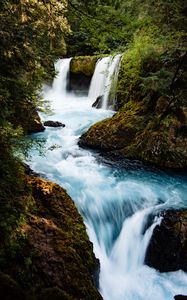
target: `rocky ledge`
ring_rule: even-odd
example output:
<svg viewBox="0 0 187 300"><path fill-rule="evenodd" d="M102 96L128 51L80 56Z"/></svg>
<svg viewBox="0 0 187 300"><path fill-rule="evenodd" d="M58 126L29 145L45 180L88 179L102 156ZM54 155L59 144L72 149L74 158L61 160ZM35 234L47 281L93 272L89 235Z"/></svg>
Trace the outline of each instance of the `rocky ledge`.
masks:
<svg viewBox="0 0 187 300"><path fill-rule="evenodd" d="M25 211L22 221L16 231L20 238L17 242L20 248L19 253L11 263L11 257L8 258L10 262L8 267L0 273L0 292L2 299L39 300L43 299L54 300L75 300L79 299L90 300L101 300L102 298L96 288L96 278L98 280L99 264L93 253L93 247L87 236L84 223L73 202L64 189L57 185L46 180L32 176L26 176L26 180L27 188L32 192L31 196L18 205L24 205Z"/></svg>
<svg viewBox="0 0 187 300"><path fill-rule="evenodd" d="M156 226L155 228L146 253L145 262L148 266L152 267L162 272L166 272L175 271L180 269L186 272L187 270L187 209L182 211L167 211L162 213L161 215L163 218L161 224Z"/></svg>
<svg viewBox="0 0 187 300"><path fill-rule="evenodd" d="M161 105L167 108L168 102L167 98L162 97L158 99L154 112L150 112L149 108L144 102L131 101L127 102L121 110L112 117L99 122L92 126L79 140L79 145L83 147L87 147L115 154L118 154L122 157L137 159L163 167L170 168L187 168L187 117L186 110L181 108L169 113L166 117L162 118L160 110ZM161 111L165 111L163 107Z"/></svg>
<svg viewBox="0 0 187 300"><path fill-rule="evenodd" d="M96 63L99 57L97 56L77 56L72 59L70 65L70 72L76 74L83 74L86 76L90 77L93 75L95 68Z"/></svg>

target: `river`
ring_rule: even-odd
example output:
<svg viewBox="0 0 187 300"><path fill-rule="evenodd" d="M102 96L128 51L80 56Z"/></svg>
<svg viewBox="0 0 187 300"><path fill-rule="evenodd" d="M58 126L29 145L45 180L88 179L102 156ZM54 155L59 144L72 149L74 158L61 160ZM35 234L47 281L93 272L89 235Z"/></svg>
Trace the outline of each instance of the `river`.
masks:
<svg viewBox="0 0 187 300"><path fill-rule="evenodd" d="M53 109L53 116L42 115L43 120L51 119L63 122L66 126L62 128L47 128L43 133L33 134L32 139L46 138L42 154L33 147L30 152L29 163L34 170L65 188L74 201L85 222L90 240L93 242L95 255L99 258L101 266L100 275L100 292L105 300L172 300L175 294L187 294L187 274L181 271L161 274L155 270L144 265L145 252L153 230L160 220L152 216L152 224L148 226L148 218L160 210L172 207L176 208L187 207L187 190L186 179L185 175L170 174L142 164L137 161L124 160L123 163L110 161L100 156L98 152L81 149L77 143L81 134L87 130L90 126L98 121L113 115L115 111L103 109L97 109L92 107L93 100L92 93L80 95L67 91L67 86L70 58L57 61L56 66L59 73L50 87L45 86L43 92L44 98L49 100ZM93 77L96 82L91 82L93 93L97 88L100 83L104 80L100 64L98 76ZM106 101L103 107L106 108ZM96 87L93 89L94 83Z"/></svg>

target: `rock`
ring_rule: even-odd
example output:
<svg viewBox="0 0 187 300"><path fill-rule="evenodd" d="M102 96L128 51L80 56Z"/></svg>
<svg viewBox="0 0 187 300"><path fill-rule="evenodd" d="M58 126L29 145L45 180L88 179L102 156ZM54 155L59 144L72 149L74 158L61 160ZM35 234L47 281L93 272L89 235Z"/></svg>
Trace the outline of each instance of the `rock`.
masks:
<svg viewBox="0 0 187 300"><path fill-rule="evenodd" d="M23 183L20 197L12 195L11 202L13 209L8 211L6 205L5 210L6 220L10 214L10 220L14 225L8 232L6 222L5 240L1 229L1 236L0 251L1 251L0 264L1 269L0 276L0 299L7 300L26 300L30 299L35 300L47 299L52 300L75 300L79 299L86 300L103 300L96 287L98 283L99 273L99 262L94 256L92 243L89 241L83 221L74 203L63 188L56 184L41 178L22 174ZM30 169L25 165L25 169L31 174ZM1 219L1 228L3 223Z"/></svg>
<svg viewBox="0 0 187 300"><path fill-rule="evenodd" d="M43 179L30 176L27 181L32 189L33 200L36 206L32 214L30 214L27 224L23 225L22 232L27 238L28 247L27 252L34 253L32 257L32 265L38 272L32 272L32 288L37 287L38 279L43 289L39 299L63 299L72 300L81 299L88 300L92 299L97 300L101 300L102 298L94 285L94 280L99 268L98 262L93 253L93 246L86 233L86 229L81 216L79 214L73 202L64 189L54 183Z"/></svg>
<svg viewBox="0 0 187 300"><path fill-rule="evenodd" d="M166 168L172 168L174 169L187 167L187 148L186 125L182 123L174 113L170 114L161 121L159 119L160 114L152 116L146 105L140 101L133 101L131 100L125 104L123 108L112 117L99 122L90 127L88 131L82 135L79 141L79 145L83 147L88 147L93 149L97 149L101 151L119 151L119 154L125 158L136 159Z"/></svg>
<svg viewBox="0 0 187 300"><path fill-rule="evenodd" d="M181 68L180 72L183 74L175 83L172 92L170 84L165 82L164 74L174 74L180 62L178 54L174 53L171 56L166 53L167 64L165 64L162 55L156 56L145 56L139 53L134 56L135 52L133 47L123 54L121 61L115 98L111 97L116 101L111 105L119 111L112 117L97 123L90 128L80 139L79 144L81 146L99 150L102 152L111 152L111 154L117 151L125 158L140 160L144 162L153 164L163 168L180 169L187 168L187 113L185 81L186 77L186 61ZM135 56L140 63L135 65L134 62ZM185 56L181 53L181 57Z"/></svg>
<svg viewBox="0 0 187 300"><path fill-rule="evenodd" d="M70 72L69 77L68 83L67 86L67 90L74 93L74 94L79 95L83 95L87 96L88 94L89 89L91 81L92 76L87 76L82 73L78 73L78 74Z"/></svg>
<svg viewBox="0 0 187 300"><path fill-rule="evenodd" d="M187 300L187 296L181 295L177 295L173 297L175 298L173 299L178 300Z"/></svg>
<svg viewBox="0 0 187 300"><path fill-rule="evenodd" d="M62 122L49 120L44 122L44 126L53 127L65 127L65 124L61 123Z"/></svg>
<svg viewBox="0 0 187 300"><path fill-rule="evenodd" d="M45 130L45 128L42 123L38 113L35 106L34 105L31 101L23 101L22 105L21 107L17 107L18 111L14 112L16 113L10 117L10 122L16 126L22 126L24 133L29 134L34 133L41 132ZM19 119L18 117L19 115Z"/></svg>
<svg viewBox="0 0 187 300"><path fill-rule="evenodd" d="M98 96L96 100L92 105L92 107L98 108L98 109L102 107L103 98L102 94L101 96Z"/></svg>
<svg viewBox="0 0 187 300"><path fill-rule="evenodd" d="M149 266L154 268L162 272L167 272L179 270L187 271L187 211L186 210L182 211L167 211L161 214L163 217L161 224L156 226L153 232L152 237L148 246L145 258L145 263Z"/></svg>
<svg viewBox="0 0 187 300"><path fill-rule="evenodd" d="M70 66L70 72L77 74L81 74L81 73L89 77L93 75L95 68L96 63L99 58L98 56L82 56L78 57L74 57L71 61Z"/></svg>

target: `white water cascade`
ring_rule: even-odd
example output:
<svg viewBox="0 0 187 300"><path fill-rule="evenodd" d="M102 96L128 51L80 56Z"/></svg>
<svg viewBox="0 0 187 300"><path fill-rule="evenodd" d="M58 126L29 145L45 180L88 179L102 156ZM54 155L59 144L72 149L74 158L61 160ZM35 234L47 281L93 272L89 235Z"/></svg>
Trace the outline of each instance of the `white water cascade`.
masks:
<svg viewBox="0 0 187 300"><path fill-rule="evenodd" d="M52 89L54 93L57 93L66 94L67 80L69 71L69 67L71 59L70 57L69 59L59 60L55 63L55 69L58 70L58 73L56 77L53 82Z"/></svg>
<svg viewBox="0 0 187 300"><path fill-rule="evenodd" d="M124 161L123 167L117 163L106 161L97 154L79 147L77 143L79 138L91 125L104 118L112 116L114 112L108 110L92 108L93 98L100 94L103 87L104 76L97 70L110 59L106 58L98 62L93 78L88 97L75 95L66 91L70 60L60 60L56 65L59 72L52 86L45 89L43 97L51 102L54 113L50 118L66 123L66 128L47 128L44 132L32 135L32 139L44 138L46 139L43 157L34 147L31 151L31 157L29 163L35 171L46 176L51 180L63 186L72 198L84 219L90 239L94 245L94 251L100 262L100 291L104 300L173 300L176 294L187 294L187 274L181 271L168 273L160 273L144 265L145 252L154 228L159 221L155 220L150 227L147 221L151 214L160 209L185 206L187 192L186 177L166 174L162 171L155 170L141 165L135 161ZM42 115L42 119L48 119L48 116Z"/></svg>
<svg viewBox="0 0 187 300"><path fill-rule="evenodd" d="M98 60L98 61L96 64L95 71L92 78L89 90L88 98L92 99L93 103L95 101L98 97L103 95L105 90L105 85L107 74L107 72L110 60L110 57L105 57L103 58Z"/></svg>
<svg viewBox="0 0 187 300"><path fill-rule="evenodd" d="M111 104L112 107L114 105L116 88L117 84L118 75L120 64L121 56L119 53L117 56L111 57L109 65L108 72L107 77L106 75L105 90L103 96L102 107L103 109L107 109ZM109 101L110 99L112 103L110 104ZM112 99L109 98L112 97ZM111 96L110 94L111 92Z"/></svg>
<svg viewBox="0 0 187 300"><path fill-rule="evenodd" d="M102 100L101 107L103 109L108 109L108 103L110 95L110 92L113 98L111 102L114 104L115 96L115 89L116 89L118 73L120 64L121 56L119 53L118 55L109 57L105 57L101 59L97 62L94 74L91 81L88 97L94 102L96 101L99 96L102 96Z"/></svg>

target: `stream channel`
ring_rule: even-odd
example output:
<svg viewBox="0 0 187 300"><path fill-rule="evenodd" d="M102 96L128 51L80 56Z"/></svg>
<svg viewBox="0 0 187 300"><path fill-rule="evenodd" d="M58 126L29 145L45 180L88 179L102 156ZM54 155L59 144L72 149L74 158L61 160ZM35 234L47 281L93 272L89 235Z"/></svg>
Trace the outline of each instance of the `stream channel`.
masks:
<svg viewBox="0 0 187 300"><path fill-rule="evenodd" d="M54 114L50 116L41 113L42 120L50 119L60 121L66 125L64 128L55 128L47 127L43 133L32 134L32 139L36 140L41 138L45 139L43 155L33 147L30 152L28 162L33 170L64 187L72 198L84 220L90 240L93 242L95 255L100 259L100 271L99 290L105 300L173 300L176 294L187 294L187 274L181 271L166 273L161 273L143 264L145 252L154 228L161 221L157 218L153 219L152 225L147 226L147 221L150 216L163 209L187 207L187 176L169 173L143 164L137 161L124 160L123 163L102 158L98 152L80 148L78 144L79 137L93 124L98 121L113 115L114 111L106 108L106 100L102 109L92 108L93 101L100 95L104 86L111 84L108 76L114 72L115 64L107 76L103 71L108 63L107 58L104 58L97 65L92 79L90 88L87 93L78 94L67 89L70 59L59 60L56 64L56 68L59 73L54 80L52 86L44 86L42 96L50 101Z"/></svg>

